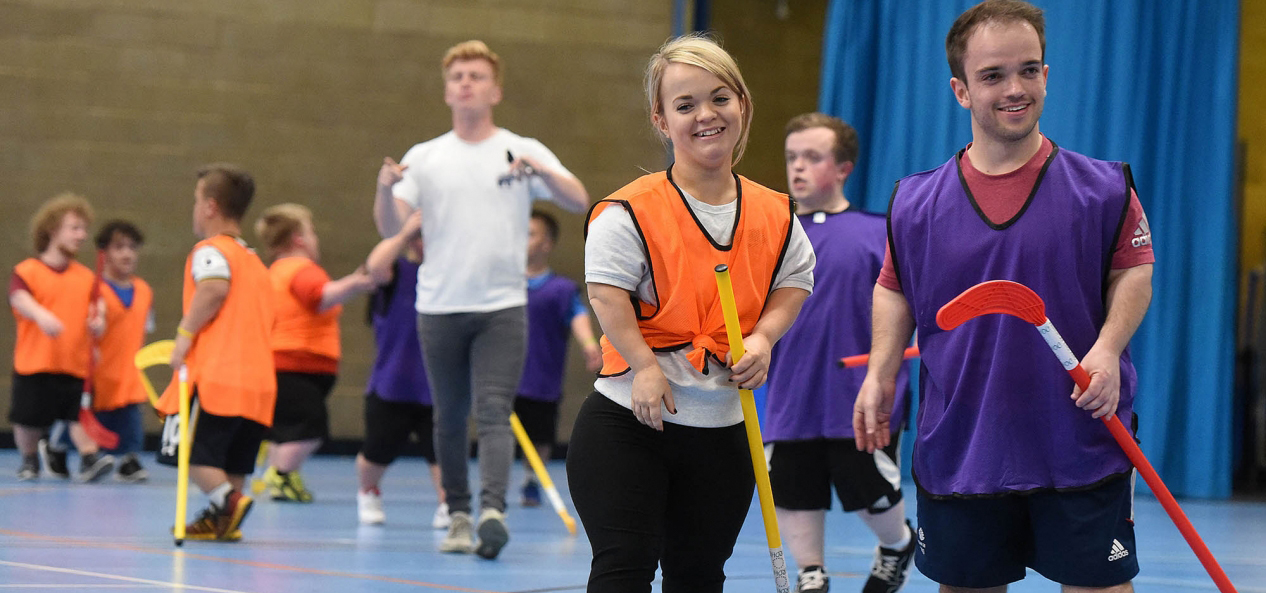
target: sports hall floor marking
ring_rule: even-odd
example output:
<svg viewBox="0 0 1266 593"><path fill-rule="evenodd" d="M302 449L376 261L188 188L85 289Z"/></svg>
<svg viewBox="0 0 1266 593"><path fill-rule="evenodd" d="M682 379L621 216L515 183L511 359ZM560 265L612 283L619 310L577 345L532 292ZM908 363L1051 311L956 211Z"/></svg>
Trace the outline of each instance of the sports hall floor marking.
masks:
<svg viewBox="0 0 1266 593"><path fill-rule="evenodd" d="M80 576L86 576L105 579L110 579L159 587L165 587L212 593L248 593L242 591L178 583L176 582L155 580L96 572L50 566L0 560L0 565L10 566L20 568ZM60 588L65 588L71 585L56 585Z"/></svg>
<svg viewBox="0 0 1266 593"><path fill-rule="evenodd" d="M0 584L0 589L60 589L64 590L70 588L75 590L90 589L137 589L136 585L132 584L85 584L81 583L67 584L33 584ZM157 588L160 587L158 584L153 586ZM166 588L167 585L160 585Z"/></svg>
<svg viewBox="0 0 1266 593"><path fill-rule="evenodd" d="M0 529L0 535L82 547L122 550L238 565L264 569L284 571L313 575L338 577L423 587L439 590L467 593L503 593L497 591L439 584L421 581L376 575L308 568L304 567L229 558L185 552L181 550L175 550L147 547L137 545L89 541L70 538ZM198 590L215 591L226 591L230 593L245 593L213 588L204 588ZM168 586L174 585L189 588L194 586L175 583L162 583ZM21 565L21 563L0 561L0 564ZM53 567L44 567L54 570L72 571L72 569L57 569ZM29 565L34 568L40 565ZM131 577L118 577L126 579Z"/></svg>
<svg viewBox="0 0 1266 593"><path fill-rule="evenodd" d="M0 497L6 496L31 494L56 490L60 488L53 486L37 486L35 487L16 487L0 488Z"/></svg>

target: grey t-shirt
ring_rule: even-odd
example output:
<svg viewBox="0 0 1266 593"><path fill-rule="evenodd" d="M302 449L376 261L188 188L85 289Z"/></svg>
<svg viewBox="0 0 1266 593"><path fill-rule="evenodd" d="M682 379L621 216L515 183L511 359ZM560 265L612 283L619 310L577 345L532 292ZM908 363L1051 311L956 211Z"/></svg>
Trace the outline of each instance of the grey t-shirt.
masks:
<svg viewBox="0 0 1266 593"><path fill-rule="evenodd" d="M611 285L634 293L641 300L652 305L658 304L651 286L650 265L645 256L642 241L628 212L616 204L607 208L590 224L585 249L585 282ZM700 373L687 360L687 349L656 353L656 359L670 384L677 410L674 416L661 407L663 421L688 426L713 428L733 425L743 421L737 387L728 381L731 371L709 359L707 375ZM815 257L811 244L797 218L793 216L790 241L772 288L798 288L812 292ZM702 202L683 192L687 204L717 244L728 245L731 241L738 200L722 205L712 205ZM595 381L595 390L630 410L634 372L614 377L600 378Z"/></svg>

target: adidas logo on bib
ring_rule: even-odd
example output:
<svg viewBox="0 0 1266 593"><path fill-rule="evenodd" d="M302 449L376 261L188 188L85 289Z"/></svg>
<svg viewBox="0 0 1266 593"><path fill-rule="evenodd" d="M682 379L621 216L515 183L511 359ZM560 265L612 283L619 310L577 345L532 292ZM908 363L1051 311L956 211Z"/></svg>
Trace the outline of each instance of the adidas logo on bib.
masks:
<svg viewBox="0 0 1266 593"><path fill-rule="evenodd" d="M1114 539L1111 547L1110 554L1108 558L1109 561L1116 561L1129 555L1129 552L1118 540Z"/></svg>

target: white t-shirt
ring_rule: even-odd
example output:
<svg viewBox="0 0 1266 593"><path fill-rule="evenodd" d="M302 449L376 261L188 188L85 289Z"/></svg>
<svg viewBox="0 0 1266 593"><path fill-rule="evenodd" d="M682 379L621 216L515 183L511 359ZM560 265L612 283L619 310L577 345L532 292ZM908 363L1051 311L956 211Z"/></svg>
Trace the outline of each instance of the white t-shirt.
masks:
<svg viewBox="0 0 1266 593"><path fill-rule="evenodd" d="M663 421L687 426L713 428L733 425L743 421L737 386L729 382L730 370L708 358L708 374L700 374L687 359L688 347L680 350L656 353L656 359L671 387L678 413L674 415L661 406ZM605 210L589 225L585 255L585 282L607 284L633 292L640 300L655 305L657 301L651 286L650 265L645 256L642 241L627 211L615 204ZM792 216L791 238L772 288L799 288L813 292L813 271L816 261L812 246L797 217ZM687 203L703 226L719 245L728 245L731 241L738 200L719 206L702 202L683 192ZM630 372L614 377L599 378L594 382L595 390L630 410L634 373Z"/></svg>
<svg viewBox="0 0 1266 593"><path fill-rule="evenodd" d="M222 252L217 248L211 245L204 245L196 250L192 256L191 269L191 274L195 282L199 282L209 279L218 279L231 280L230 266Z"/></svg>
<svg viewBox="0 0 1266 593"><path fill-rule="evenodd" d="M498 128L492 136L478 143L467 143L452 131L411 148L399 162L408 166L401 181L393 187L394 197L421 211L424 258L418 273L416 311L431 314L497 311L526 304L526 253L532 200L554 198L540 177L506 179L511 159L528 156L560 175L573 176L550 150L538 141Z"/></svg>

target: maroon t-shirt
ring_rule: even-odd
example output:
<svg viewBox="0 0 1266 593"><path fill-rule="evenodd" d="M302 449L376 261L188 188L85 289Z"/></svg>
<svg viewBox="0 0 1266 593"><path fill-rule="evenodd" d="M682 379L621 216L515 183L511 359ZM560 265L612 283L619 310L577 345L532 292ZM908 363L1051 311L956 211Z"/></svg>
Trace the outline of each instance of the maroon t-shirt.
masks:
<svg viewBox="0 0 1266 593"><path fill-rule="evenodd" d="M1022 208L1039 176L1046 160L1054 148L1050 139L1043 137L1041 146L1029 161L1014 171L997 175L984 174L972 165L967 150L963 154L960 163L964 179L982 211L991 222L998 224L1011 219ZM1124 269L1155 262L1150 230L1136 193L1132 189L1129 206L1120 236L1114 248L1111 269ZM890 250L886 248L883 266L877 281L880 286L900 292L901 286L893 268Z"/></svg>

